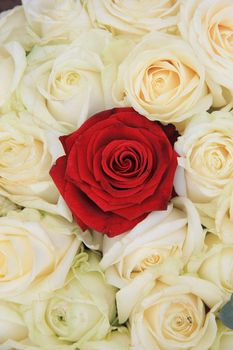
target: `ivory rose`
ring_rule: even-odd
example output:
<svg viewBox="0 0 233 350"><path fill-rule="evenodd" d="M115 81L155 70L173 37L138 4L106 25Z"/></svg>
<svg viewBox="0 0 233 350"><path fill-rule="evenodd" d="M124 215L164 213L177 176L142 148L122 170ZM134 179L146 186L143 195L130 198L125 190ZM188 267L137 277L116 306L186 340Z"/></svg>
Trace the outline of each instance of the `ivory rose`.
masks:
<svg viewBox="0 0 233 350"><path fill-rule="evenodd" d="M104 276L99 267L99 255L92 252L88 254L86 252L82 252L76 256L69 275L63 287L55 292L45 295L45 297L35 301L30 305L23 307L24 318L29 330L29 338L33 343L43 347L43 349L54 350L60 349L65 350L69 349L73 350L77 348L81 350L87 349L86 343L104 340L111 329L111 323L115 317L115 288L106 284Z"/></svg>
<svg viewBox="0 0 233 350"><path fill-rule="evenodd" d="M49 0L51 1L43 0L22 0L23 7L25 15L31 29L40 39L40 44L53 43L67 43L73 41L81 33L91 27L89 19L87 14L80 2L80 0Z"/></svg>
<svg viewBox="0 0 233 350"><path fill-rule="evenodd" d="M213 200L209 203L200 203L196 204L201 217L201 220L204 226L208 228L209 231L217 235L222 242L226 244L233 244L233 180L230 179L228 184L224 187L220 194L218 198Z"/></svg>
<svg viewBox="0 0 233 350"><path fill-rule="evenodd" d="M167 210L161 211L153 212L133 229L123 235L112 238L104 237L103 244L103 257L100 264L103 269L106 270L106 275L109 282L117 287L122 288L132 281L136 277L146 269L156 265L164 263L170 256L181 260L181 266L187 262L192 254L197 254L203 249L204 239L204 233L201 226L198 214L192 203L188 199L180 197L175 197L172 201Z"/></svg>
<svg viewBox="0 0 233 350"><path fill-rule="evenodd" d="M178 0L162 0L158 1L156 0L134 1L123 0L119 1L105 0L94 1L96 0L88 0L86 6L91 19L94 26L106 29L110 31L114 34L132 34L136 36L141 36L153 30L168 29L175 26L178 20L179 2Z"/></svg>
<svg viewBox="0 0 233 350"><path fill-rule="evenodd" d="M107 335L104 339L100 340L92 341L85 342L80 349L81 350L119 350L130 350L130 339L128 330L124 327L120 327L114 330L107 334ZM49 348L43 346L39 346L34 345L27 339L20 342L9 339L4 343L0 345L0 350L46 350ZM66 350L62 345L55 348L55 349ZM72 345L68 348L72 349ZM74 350L78 348L73 348Z"/></svg>
<svg viewBox="0 0 233 350"><path fill-rule="evenodd" d="M216 338L213 345L211 346L210 350L232 350L233 338L233 331L224 326L219 320L217 323L218 326L218 330Z"/></svg>
<svg viewBox="0 0 233 350"><path fill-rule="evenodd" d="M6 44L12 42L12 41L20 43L25 50L29 51L39 40L37 36L30 28L28 23L27 23L23 8L22 6L17 6L10 10L0 13L0 44Z"/></svg>
<svg viewBox="0 0 233 350"><path fill-rule="evenodd" d="M66 207L51 179L49 175L49 171L56 157L62 152L57 135L45 131L39 127L32 121L32 117L27 113L23 112L18 116L12 112L1 117L0 122L0 130L1 134L0 147L0 195L6 197L19 205L34 208L40 209L59 214L71 220L70 213Z"/></svg>
<svg viewBox="0 0 233 350"><path fill-rule="evenodd" d="M28 66L21 85L19 91L20 98L26 107L35 117L39 123L65 132L72 130L82 125L85 120L91 115L105 108L105 104L104 95L102 90L101 73L104 66L100 54L104 49L111 37L109 33L99 30L94 30L84 34L72 45L63 46L63 45L39 47L35 47L28 57Z"/></svg>
<svg viewBox="0 0 233 350"><path fill-rule="evenodd" d="M0 217L0 298L3 299L21 303L29 303L34 299L50 291L63 286L64 281L72 263L73 259L80 244L74 233L74 226L61 219L47 215L42 215L34 210L26 209L21 212L12 212L5 217Z"/></svg>
<svg viewBox="0 0 233 350"><path fill-rule="evenodd" d="M23 319L23 318L20 312L19 306L17 304L5 302L1 300L0 303L0 344L3 344L3 343L9 339L18 341L23 340L27 337L28 331ZM0 345L0 349L1 349L1 345Z"/></svg>
<svg viewBox="0 0 233 350"><path fill-rule="evenodd" d="M6 198L2 196L0 196L0 216L4 216L7 215L8 212L12 210L16 210L18 208L16 204L12 203L11 201Z"/></svg>
<svg viewBox="0 0 233 350"><path fill-rule="evenodd" d="M0 345L0 350L44 350L43 348L32 345L27 339L24 341L18 342L20 341L15 341L11 339L8 339L7 341Z"/></svg>
<svg viewBox="0 0 233 350"><path fill-rule="evenodd" d="M201 63L199 62L189 44L180 38L175 36L156 32L152 32L143 37L141 41L134 47L126 58L119 67L117 80L113 87L113 96L117 104L124 106L132 105L137 111L151 120L157 120L168 123L181 122L195 114L208 109L212 103L212 96L205 80L206 79L205 70Z"/></svg>
<svg viewBox="0 0 233 350"><path fill-rule="evenodd" d="M214 313L223 303L222 295L219 289L213 284L204 280L187 275L177 277L172 275L163 277L155 282L150 291L143 289L142 285L128 290L127 299L117 296L119 317L124 316L122 320L127 316L126 312L133 300L137 302L134 307L130 312L130 325L132 350L156 349L161 350L178 350L182 349L193 350L204 350L209 349L215 338L217 331L217 327Z"/></svg>
<svg viewBox="0 0 233 350"><path fill-rule="evenodd" d="M207 280L213 283L223 290L227 294L228 298L233 292L233 267L232 263L233 251L233 246L231 245L224 244L219 240L217 236L212 234L208 234L205 241L206 251L201 254L195 259L190 261L189 266L189 270L197 273L200 278Z"/></svg>
<svg viewBox="0 0 233 350"><path fill-rule="evenodd" d="M119 328L114 330L108 334L104 340L94 341L90 341L86 343L85 344L81 349L84 350L99 350L97 349L106 350L130 350L130 338L129 333L127 328L123 327L119 327Z"/></svg>
<svg viewBox="0 0 233 350"><path fill-rule="evenodd" d="M21 79L25 69L26 65L26 58L25 51L19 43L14 41L0 46L0 71L1 79L0 104L0 108L7 102L11 95L16 89Z"/></svg>
<svg viewBox="0 0 233 350"><path fill-rule="evenodd" d="M197 203L208 203L219 196L223 188L231 179L233 175L233 118L232 113L228 112L218 111L210 114L204 113L195 116L186 128L183 135L179 137L175 145L175 148L180 157L178 161L179 166L184 169L184 174L186 182L186 189L188 198ZM182 178L177 175L175 186L179 195L185 192L185 188L181 189Z"/></svg>
<svg viewBox="0 0 233 350"><path fill-rule="evenodd" d="M218 107L232 101L233 87L233 41L232 43L233 27L232 19L233 11L233 4L231 0L183 0L181 7L179 27L182 35L191 45L200 62L206 67L208 83L213 87L212 91L214 98L214 106Z"/></svg>

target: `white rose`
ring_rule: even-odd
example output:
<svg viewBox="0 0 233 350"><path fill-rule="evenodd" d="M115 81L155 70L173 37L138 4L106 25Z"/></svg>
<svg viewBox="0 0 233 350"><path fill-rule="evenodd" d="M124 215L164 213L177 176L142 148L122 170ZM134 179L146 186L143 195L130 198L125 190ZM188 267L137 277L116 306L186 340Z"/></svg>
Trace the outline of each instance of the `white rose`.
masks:
<svg viewBox="0 0 233 350"><path fill-rule="evenodd" d="M11 10L5 11L0 14L0 43L5 44L14 41L16 41L21 44L26 51L30 51L33 45L35 45L39 40L36 34L30 29L25 16L24 11L22 6L17 6Z"/></svg>
<svg viewBox="0 0 233 350"><path fill-rule="evenodd" d="M4 216L7 215L8 212L13 210L17 210L18 208L18 206L14 203L8 200L7 198L0 196L0 216Z"/></svg>
<svg viewBox="0 0 233 350"><path fill-rule="evenodd" d="M199 60L206 68L209 85L213 87L212 91L214 98L214 106L220 106L225 104L232 99L233 89L233 58L232 54L233 48L232 38L233 32L232 15L233 17L233 5L232 0L183 0L182 3L180 15L180 22L179 27L182 35L192 46ZM229 97L229 90L231 95Z"/></svg>
<svg viewBox="0 0 233 350"><path fill-rule="evenodd" d="M71 271L67 278L64 287L51 294L49 294L39 300L35 300L31 305L24 308L24 315L25 321L29 329L29 337L33 343L44 347L45 349L52 350L62 349L62 350L78 348L82 350L86 346L85 343L91 341L96 341L104 339L111 329L111 323L115 317L115 288L106 284L103 273L99 267L99 255L92 252L88 254L82 251L76 258Z"/></svg>
<svg viewBox="0 0 233 350"><path fill-rule="evenodd" d="M130 339L128 330L124 327L120 327L112 331L102 340L93 341L89 341L84 344L80 349L81 350L120 350L130 350ZM38 347L34 345L27 339L20 342L14 341L11 339L0 345L0 350L47 350L46 346ZM64 346L55 348L57 349L64 350Z"/></svg>
<svg viewBox="0 0 233 350"><path fill-rule="evenodd" d="M130 350L130 338L129 333L127 328L121 327L111 332L107 335L105 339L97 341L88 341L79 349L84 350Z"/></svg>
<svg viewBox="0 0 233 350"><path fill-rule="evenodd" d="M57 46L35 47L28 57L28 66L19 91L20 96L25 106L35 117L39 122L62 131L66 131L81 126L86 119L95 113L105 109L105 104L101 81L101 72L104 66L99 54L101 53L111 36L109 33L99 30L93 30L81 36L73 45L67 46Z"/></svg>
<svg viewBox="0 0 233 350"><path fill-rule="evenodd" d="M86 12L79 0L49 0L51 1L43 0L22 0L24 12L31 29L40 39L40 44L45 44L49 42L54 43L67 43L73 41L82 32L90 28L90 21Z"/></svg>
<svg viewBox="0 0 233 350"><path fill-rule="evenodd" d="M0 344L3 344L5 342L9 339L18 341L22 340L26 338L28 333L27 329L21 314L19 308L16 304L5 302L1 300L0 303Z"/></svg>
<svg viewBox="0 0 233 350"><path fill-rule="evenodd" d="M47 215L40 215L37 211L27 209L20 213L14 212L9 216L0 218L0 298L3 299L21 303L29 303L34 299L46 292L60 288L63 284L77 250L80 244L73 231L75 227L67 222L65 227L63 220L55 217L51 217Z"/></svg>
<svg viewBox="0 0 233 350"><path fill-rule="evenodd" d="M10 339L5 342L6 343L0 344L0 350L44 350L44 348L39 347L32 345L28 339L27 339L24 341L18 342L20 341L15 341L11 339Z"/></svg>
<svg viewBox="0 0 233 350"><path fill-rule="evenodd" d="M153 288L147 293L143 292L139 289L132 289L128 295L128 299L118 299L118 306L120 314L124 311L132 297L135 300L136 294L139 299L130 314L131 336L132 350L149 350L178 350L182 349L193 350L206 350L213 342L216 336L217 328L214 313L223 302L221 294L217 287L209 282L196 278L187 275L178 277L169 276L163 277L163 281L156 281Z"/></svg>
<svg viewBox="0 0 233 350"><path fill-rule="evenodd" d="M222 333L219 346L218 348L212 348L209 350L232 350L233 342L233 332L229 330Z"/></svg>
<svg viewBox="0 0 233 350"><path fill-rule="evenodd" d="M196 204L200 214L203 225L208 228L209 231L215 233L220 239L223 243L228 244L233 244L233 180L230 179L228 184L224 187L220 194L218 198L213 200L209 203L200 203Z"/></svg>
<svg viewBox="0 0 233 350"><path fill-rule="evenodd" d="M164 29L177 25L177 16L179 9L179 1L175 0L163 0L159 1L155 0L133 1L123 0L119 1L105 0L99 0L98 2L94 0L87 0L87 9L93 24L95 26L109 30L114 34L132 34L140 37L150 31Z"/></svg>
<svg viewBox="0 0 233 350"><path fill-rule="evenodd" d="M100 264L102 268L106 270L106 275L109 282L117 287L121 288L131 282L132 280L149 267L164 263L170 256L182 260L181 265L185 264L192 254L196 254L202 250L204 242L204 234L197 211L191 202L185 198L178 197L173 199L167 210L163 211L152 212L145 219L129 232L111 239L104 235L103 248L103 257Z"/></svg>
<svg viewBox="0 0 233 350"><path fill-rule="evenodd" d="M189 271L196 272L200 278L207 280L213 283L223 290L227 294L228 298L233 292L233 267L232 262L233 252L233 248L232 244L230 245L224 244L218 239L216 235L208 234L205 241L206 251L195 259L195 258L189 262Z"/></svg>
<svg viewBox="0 0 233 350"><path fill-rule="evenodd" d="M211 114L205 113L195 116L186 128L183 135L179 137L175 145L175 149L180 156L178 160L179 166L184 169L184 173L186 184L187 195L193 202L208 203L213 199L218 197L224 187L230 180L233 176L233 118L230 112L217 111ZM177 192L180 196L182 190L178 189L182 180L178 175L175 181L175 188L177 186Z"/></svg>
<svg viewBox="0 0 233 350"><path fill-rule="evenodd" d="M25 69L26 65L26 58L25 51L19 43L15 42L11 42L0 46L0 72L1 78L2 84L1 82L0 101L0 108L7 102L11 95L16 89L20 81Z"/></svg>
<svg viewBox="0 0 233 350"><path fill-rule="evenodd" d="M152 32L142 38L138 45L134 48L119 67L118 78L113 88L113 96L116 102L122 106L131 105L140 113L150 119L168 123L180 122L190 117L194 114L208 109L212 103L212 97L205 81L205 72L204 68L195 56L190 46L180 38L175 36L156 32Z"/></svg>
<svg viewBox="0 0 233 350"><path fill-rule="evenodd" d="M220 321L217 322L218 328L218 330L216 338L214 343L211 347L210 350L232 350L233 344L233 331L224 326Z"/></svg>
<svg viewBox="0 0 233 350"><path fill-rule="evenodd" d="M111 39L103 50L102 49L101 55L104 64L104 68L102 72L102 83L103 89L106 105L106 109L112 108L116 106L112 92L113 86L117 78L118 70L119 66L131 51L136 44L134 40L126 35L120 36L111 36Z"/></svg>
<svg viewBox="0 0 233 350"><path fill-rule="evenodd" d="M0 130L1 134L0 147L0 195L4 196L19 205L43 210L59 214L71 220L71 215L60 196L49 174L50 169L57 156L63 152L57 135L45 131L38 127L32 120L31 115L22 112L19 117L14 113L7 114L0 118Z"/></svg>

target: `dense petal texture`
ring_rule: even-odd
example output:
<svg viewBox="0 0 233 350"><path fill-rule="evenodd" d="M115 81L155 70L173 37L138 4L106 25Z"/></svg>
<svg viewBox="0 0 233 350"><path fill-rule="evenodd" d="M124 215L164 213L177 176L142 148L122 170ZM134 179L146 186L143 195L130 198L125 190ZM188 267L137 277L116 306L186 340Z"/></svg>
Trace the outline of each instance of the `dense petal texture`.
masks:
<svg viewBox="0 0 233 350"><path fill-rule="evenodd" d="M217 328L214 313L217 307L217 289L209 282L194 277L186 276L180 276L172 281L166 278L169 283L162 283L158 281L153 289L143 298L138 302L130 317L131 331L131 350L155 349L162 350L204 350L209 349L213 342L217 332Z"/></svg>
<svg viewBox="0 0 233 350"><path fill-rule="evenodd" d="M7 216L0 218L0 299L15 302L21 304L29 304L32 300L40 298L43 293L47 293L63 286L66 276L72 264L73 259L80 244L74 232L74 225L61 218L45 214L41 215L38 211L31 209L25 209L21 212L15 211L10 212ZM4 311L0 310L1 317ZM15 338L11 339L19 340Z"/></svg>
<svg viewBox="0 0 233 350"><path fill-rule="evenodd" d="M150 121L136 112L131 108L117 108L99 113L89 119L76 131L70 135L61 137L62 142L66 155L60 158L50 171L53 179L80 226L84 229L89 227L112 236L120 234L132 228L146 217L149 212L156 210L165 210L172 193L174 175L177 164L177 157L172 145L175 133L171 131L172 126L168 125L169 131L163 131L167 128L158 123Z"/></svg>
<svg viewBox="0 0 233 350"><path fill-rule="evenodd" d="M185 126L186 120L190 118L196 113L208 110L212 103L212 95L206 80L206 73L204 67L198 60L189 44L177 36L167 34L154 31L144 36L140 42L132 49L128 55L119 66L116 79L112 89L112 94L115 102L119 107L131 106L138 112L144 115L151 120L157 120L164 123L176 123L181 131Z"/></svg>
<svg viewBox="0 0 233 350"><path fill-rule="evenodd" d="M101 0L97 1L93 0L88 0L86 2L89 15L94 26L111 31L114 35L123 34L131 34L137 37L143 36L148 32L155 30L169 30L167 31L175 30L178 18L177 16L179 8L179 0L146 0L142 1L128 0L115 1L109 0Z"/></svg>
<svg viewBox="0 0 233 350"><path fill-rule="evenodd" d="M64 133L70 132L83 124L87 117L105 108L105 98L102 90L101 73L104 67L100 55L107 45L111 38L110 34L100 30L93 30L82 35L71 45L48 45L41 47L35 46L27 57L27 67L18 91L19 96L19 100L42 126L58 130ZM88 41L88 47L84 44Z"/></svg>
<svg viewBox="0 0 233 350"><path fill-rule="evenodd" d="M123 235L112 238L104 236L103 243L103 257L100 264L105 271L108 282L113 285L121 289L121 293L126 285L132 282L147 270L153 268L159 268L166 264L169 259L174 261L179 259L181 267L185 265L192 255L196 255L202 250L205 234L201 226L197 211L191 201L183 197L173 198L166 211L159 211L150 213L147 218L130 231Z"/></svg>
<svg viewBox="0 0 233 350"><path fill-rule="evenodd" d="M39 127L32 119L32 115L26 112L21 112L18 114L12 112L1 116L0 121L0 196L4 197L16 204L20 206L42 210L52 213L61 215L69 220L72 218L71 214L64 205L61 197L49 175L49 171L53 162L63 151L56 133L49 132ZM4 215L4 206L9 206L1 201L1 208L0 212Z"/></svg>
<svg viewBox="0 0 233 350"><path fill-rule="evenodd" d="M223 189L230 181L233 175L233 125L232 112L220 111L216 111L211 113L203 113L195 115L192 120L186 128L182 136L178 138L175 147L176 151L180 155L179 162L180 167L184 169L184 174L186 182L187 194L188 198L197 203L203 203L208 204L211 200L218 199ZM179 195L182 195L177 186L182 185L182 180L179 176L177 185L175 181L175 187Z"/></svg>
<svg viewBox="0 0 233 350"><path fill-rule="evenodd" d="M33 302L32 305L22 307L25 321L29 330L29 339L44 350L73 350L77 349L82 350L100 349L99 347L92 347L91 345L99 342L103 342L103 349L108 348L106 342L111 339L111 324L116 316L115 297L116 289L106 283L104 276L98 264L100 258L98 254L92 252L88 254L81 251L75 258L72 267L63 287L53 293L47 294L45 298L41 298ZM122 341L123 345L128 343L128 337ZM120 339L116 339L120 344Z"/></svg>
<svg viewBox="0 0 233 350"><path fill-rule="evenodd" d="M206 70L208 83L212 90L213 102L213 107L219 107L231 102L233 91L233 81L232 68L233 58L232 54L233 46L232 40L233 30L233 24L232 20L233 10L233 4L232 0L183 0L181 4L180 20L179 27L181 35L185 40L189 42L198 58L199 62L204 65Z"/></svg>

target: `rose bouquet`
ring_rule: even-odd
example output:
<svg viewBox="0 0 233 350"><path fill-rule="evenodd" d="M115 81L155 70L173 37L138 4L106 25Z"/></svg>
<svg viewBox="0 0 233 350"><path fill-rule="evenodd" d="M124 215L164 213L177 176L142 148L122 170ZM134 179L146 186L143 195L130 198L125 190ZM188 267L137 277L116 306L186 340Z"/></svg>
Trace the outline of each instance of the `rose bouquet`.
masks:
<svg viewBox="0 0 233 350"><path fill-rule="evenodd" d="M0 69L1 77L0 100L0 350L232 350L233 344L233 5L231 0L22 0L22 5L0 14Z"/></svg>

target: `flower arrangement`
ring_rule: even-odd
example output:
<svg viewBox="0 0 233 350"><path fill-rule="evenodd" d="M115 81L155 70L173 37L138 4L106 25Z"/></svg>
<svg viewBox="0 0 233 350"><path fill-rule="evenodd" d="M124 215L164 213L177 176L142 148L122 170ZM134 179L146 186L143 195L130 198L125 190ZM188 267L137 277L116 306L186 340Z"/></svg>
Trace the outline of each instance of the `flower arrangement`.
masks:
<svg viewBox="0 0 233 350"><path fill-rule="evenodd" d="M22 0L22 4L0 14L0 69L1 77L0 100L0 350L232 350L233 344L233 52L233 0Z"/></svg>

